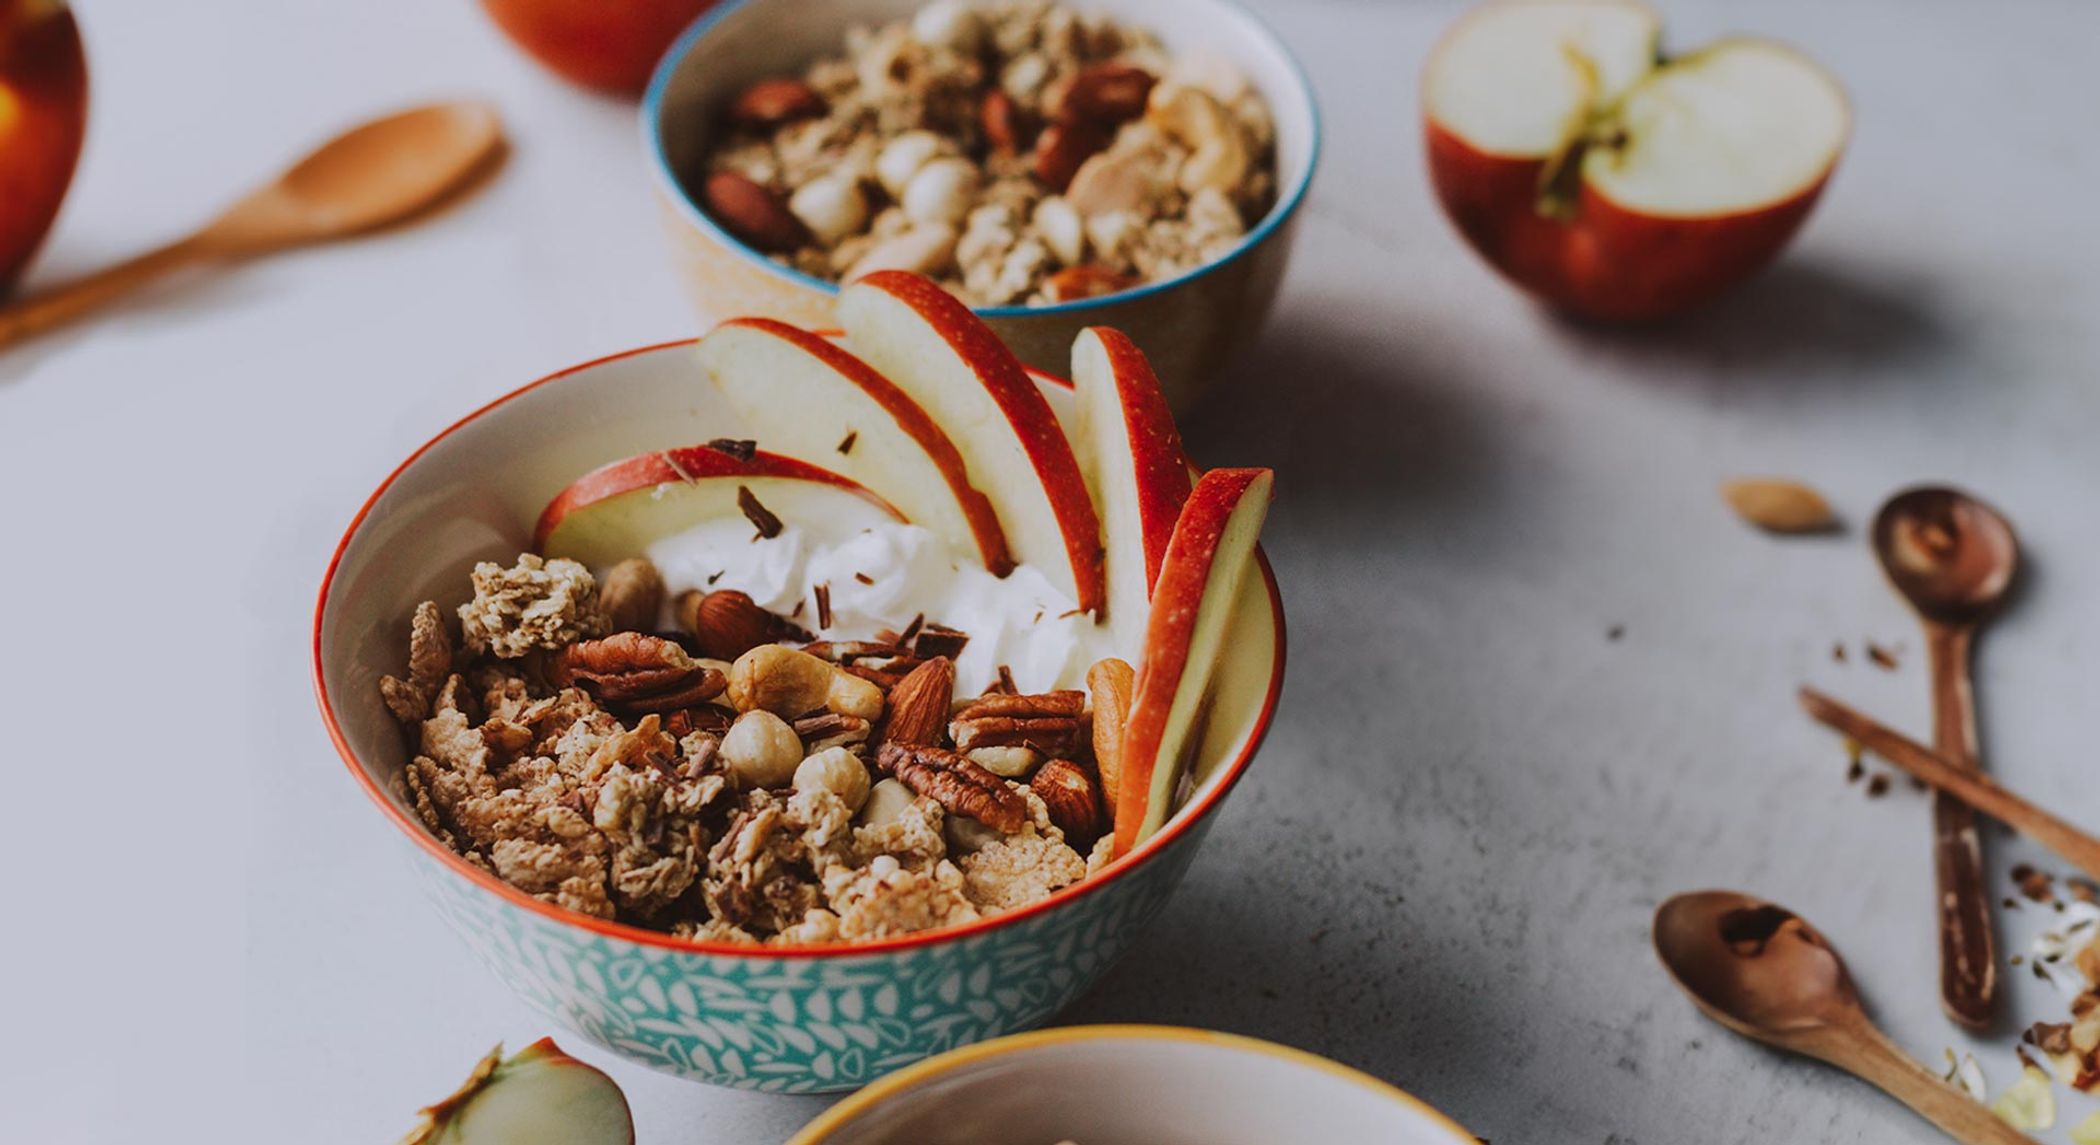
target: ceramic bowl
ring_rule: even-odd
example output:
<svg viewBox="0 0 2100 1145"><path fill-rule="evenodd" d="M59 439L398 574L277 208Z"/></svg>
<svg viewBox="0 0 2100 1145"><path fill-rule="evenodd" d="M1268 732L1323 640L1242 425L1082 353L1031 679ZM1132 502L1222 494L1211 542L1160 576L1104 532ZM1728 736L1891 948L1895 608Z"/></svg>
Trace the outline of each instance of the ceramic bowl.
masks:
<svg viewBox="0 0 2100 1145"><path fill-rule="evenodd" d="M1476 1138L1423 1102L1381 1081L1309 1053L1249 1038L1201 1030L1135 1025L1074 1027L1012 1036L946 1054L904 1070L839 1103L789 1141L787 1145L979 1145L984 1142L1096 1145L1277 1145L1284 1142L1317 1142L1323 1145L1476 1145Z"/></svg>
<svg viewBox="0 0 2100 1145"><path fill-rule="evenodd" d="M1236 62L1268 100L1277 127L1278 202L1231 253L1182 276L1110 296L1045 307L999 306L976 310L1026 362L1053 373L1065 373L1073 340L1086 325L1108 325L1128 332L1150 358L1177 410L1186 410L1258 331L1271 307L1294 236L1294 223L1317 161L1321 131L1309 81L1278 39L1248 11L1229 0L1088 0L1081 8L1113 14L1155 30L1170 51L1193 51ZM692 25L661 62L641 108L644 147L666 214L678 271L705 329L728 316L759 313L809 327L829 327L837 285L777 264L728 234L700 209L688 187L720 125L720 109L737 92L759 77L798 72L816 58L839 53L849 25L886 23L918 9L926 0L745 0L723 4Z"/></svg>
<svg viewBox="0 0 2100 1145"><path fill-rule="evenodd" d="M442 915L495 973L553 1018L634 1061L690 1078L751 1089L803 1092L847 1089L934 1053L1039 1024L1084 990L1118 956L1178 885L1222 801L1247 766L1265 731L1281 686L1284 648L1282 607L1265 560L1238 602L1206 739L1195 760L1199 782L1187 804L1160 833L1109 870L1043 901L966 927L876 943L778 950L702 943L568 912L537 900L467 863L436 840L409 811L399 785L409 745L379 699L377 680L405 664L407 621L417 601L459 604L476 560L511 560L526 547L539 510L574 477L610 460L742 433L739 422L714 388L698 382L690 341L632 351L552 375L470 414L410 456L366 502L343 537L321 587L314 639L316 686L323 719L354 780L408 841L415 868ZM1069 386L1038 379L1061 417L1072 410Z"/></svg>

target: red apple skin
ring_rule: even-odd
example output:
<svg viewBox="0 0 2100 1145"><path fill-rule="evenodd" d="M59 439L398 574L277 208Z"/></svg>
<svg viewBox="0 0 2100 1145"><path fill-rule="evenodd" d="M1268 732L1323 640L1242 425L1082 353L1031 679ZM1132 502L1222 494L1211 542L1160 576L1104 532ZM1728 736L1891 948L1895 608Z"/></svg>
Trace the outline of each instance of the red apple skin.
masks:
<svg viewBox="0 0 2100 1145"><path fill-rule="evenodd" d="M718 0L482 0L482 8L512 41L545 67L574 84L615 94L636 95L643 90L657 62L681 31Z"/></svg>
<svg viewBox="0 0 2100 1145"><path fill-rule="evenodd" d="M830 485L855 493L900 521L905 519L894 507L862 486L828 470L793 458L757 451L747 461L704 444L638 455L605 465L578 478L549 501L535 525L533 548L541 552L561 521L577 510L614 497L663 484L687 482L705 478L784 478L806 480Z"/></svg>
<svg viewBox="0 0 2100 1145"><path fill-rule="evenodd" d="M1108 356L1132 441L1152 444L1136 455L1140 520L1144 529L1145 580L1148 586L1156 584L1174 526L1198 472L1188 458L1176 424L1156 374L1135 342L1121 331L1107 327L1092 327Z"/></svg>
<svg viewBox="0 0 2100 1145"><path fill-rule="evenodd" d="M68 189L84 139L87 115L88 83L86 61L77 25L68 7L55 0L0 0L0 295L11 288L46 237Z"/></svg>
<svg viewBox="0 0 2100 1145"><path fill-rule="evenodd" d="M1105 616L1104 554L1099 517L1068 439L1045 398L1013 352L967 306L926 277L902 271L882 270L861 277L856 284L879 289L906 303L933 325L966 362L970 362L996 403L1021 435L1022 445L1043 484L1064 537L1068 559L1075 578L1079 609Z"/></svg>
<svg viewBox="0 0 2100 1145"><path fill-rule="evenodd" d="M1484 154L1434 121L1425 121L1428 166L1434 188L1449 218L1474 249L1508 279L1552 305L1583 318L1610 322L1649 322L1668 318L1706 303L1768 265L1785 247L1817 202L1829 173L1795 196L1774 206L1737 214L1698 218L1651 216L1622 207L1584 183L1573 219L1548 218L1537 211L1537 197L1545 160Z"/></svg>
<svg viewBox="0 0 2100 1145"><path fill-rule="evenodd" d="M888 379L829 338L773 319L757 317L727 319L722 326L740 326L767 331L818 358L849 379L883 409L929 454L957 497L986 567L995 576L1005 577L1015 567L991 501L967 482L964 461L950 438L921 406Z"/></svg>

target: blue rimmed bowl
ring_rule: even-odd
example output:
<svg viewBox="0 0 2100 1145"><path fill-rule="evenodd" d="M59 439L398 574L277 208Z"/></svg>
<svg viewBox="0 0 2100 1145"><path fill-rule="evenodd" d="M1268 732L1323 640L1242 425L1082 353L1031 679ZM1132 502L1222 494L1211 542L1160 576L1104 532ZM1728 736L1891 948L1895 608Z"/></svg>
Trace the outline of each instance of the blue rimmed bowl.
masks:
<svg viewBox="0 0 2100 1145"><path fill-rule="evenodd" d="M1192 52L1236 63L1267 100L1276 124L1278 201L1229 254L1184 275L1109 296L1043 307L1001 306L976 310L1029 365L1062 374L1078 331L1089 325L1110 325L1133 336L1153 364L1176 410L1186 410L1260 329L1273 303L1295 235L1295 223L1320 151L1320 126L1310 82L1279 39L1249 11L1229 0L1090 0L1081 5L1154 30L1170 52ZM926 0L740 0L720 5L689 28L661 61L641 107L642 141L664 209L681 279L705 329L728 317L755 313L813 328L829 327L838 285L778 264L726 232L697 202L698 179L729 99L755 79L800 71L815 59L840 52L846 28L906 17Z"/></svg>
<svg viewBox="0 0 2100 1145"><path fill-rule="evenodd" d="M378 679L406 663L407 618L422 599L457 605L476 560L509 560L526 548L542 505L579 473L637 453L747 434L718 391L697 381L690 341L618 354L541 379L470 414L415 452L381 484L352 521L323 578L314 630L314 677L323 721L354 781L407 842L416 870L439 911L490 969L547 1015L631 1060L681 1076L753 1090L812 1092L849 1089L932 1054L1041 1023L1085 990L1123 951L1178 885L1223 801L1255 755L1281 691L1284 648L1283 613L1270 568L1247 582L1228 633L1206 736L1193 762L1199 780L1190 799L1162 831L1109 869L1031 906L962 927L876 943L779 950L696 942L569 912L532 898L458 856L432 836L410 810L399 784L409 745L378 697ZM1071 414L1070 386L1042 375L1037 381L1061 418Z"/></svg>

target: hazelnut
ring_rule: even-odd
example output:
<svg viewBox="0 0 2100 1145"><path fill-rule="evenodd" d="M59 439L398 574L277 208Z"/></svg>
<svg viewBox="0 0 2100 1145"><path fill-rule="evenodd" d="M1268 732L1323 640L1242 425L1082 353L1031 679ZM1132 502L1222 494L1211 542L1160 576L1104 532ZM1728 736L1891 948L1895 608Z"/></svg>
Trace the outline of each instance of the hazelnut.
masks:
<svg viewBox="0 0 2100 1145"><path fill-rule="evenodd" d="M600 604L608 622L609 631L614 633L631 631L646 632L654 630L665 594L665 584L657 569L647 558L635 557L616 564L605 575L600 584Z"/></svg>
<svg viewBox="0 0 2100 1145"><path fill-rule="evenodd" d="M872 682L855 675L834 668L824 703L829 710L838 714L871 721L879 718L883 713L885 701L881 689Z"/></svg>
<svg viewBox="0 0 2100 1145"><path fill-rule="evenodd" d="M874 827L884 826L897 821L918 798L910 788L897 779L885 778L872 786L859 814L859 825Z"/></svg>
<svg viewBox="0 0 2100 1145"><path fill-rule="evenodd" d="M789 199L788 208L823 245L831 246L862 228L868 220L869 208L867 199L858 182L852 179L835 175L813 180L800 188Z"/></svg>
<svg viewBox="0 0 2100 1145"><path fill-rule="evenodd" d="M900 198L917 172L940 153L942 146L940 137L927 130L911 130L898 135L883 147L874 161L875 177L892 198Z"/></svg>
<svg viewBox="0 0 2100 1145"><path fill-rule="evenodd" d="M723 736L718 753L731 775L745 788L784 787L793 780L802 759L802 745L789 725L773 713L762 710L752 710L740 715Z"/></svg>
<svg viewBox="0 0 2100 1145"><path fill-rule="evenodd" d="M932 159L916 173L904 189L901 204L907 216L919 223L955 223L961 220L975 200L981 180L978 168L967 160L955 157Z"/></svg>
<svg viewBox="0 0 2100 1145"><path fill-rule="evenodd" d="M806 757L793 771L793 786L798 792L819 789L827 790L838 796L852 812L857 813L868 800L870 793L870 777L863 762L849 750L842 747L831 747Z"/></svg>
<svg viewBox="0 0 2100 1145"><path fill-rule="evenodd" d="M767 644L750 649L735 660L729 676L728 695L731 703L742 713L760 709L784 717L796 717L825 705L837 673L831 664L815 656L777 644Z"/></svg>
<svg viewBox="0 0 2100 1145"><path fill-rule="evenodd" d="M974 749L964 753L966 757L993 774L1006 779L1018 779L1027 775L1040 761L1040 755L1030 748L1023 746L994 746Z"/></svg>
<svg viewBox="0 0 2100 1145"><path fill-rule="evenodd" d="M1034 230L1055 257L1064 265L1073 266L1082 262L1086 252L1086 241L1082 219L1077 211L1067 199L1053 195L1044 198L1036 204L1031 219Z"/></svg>

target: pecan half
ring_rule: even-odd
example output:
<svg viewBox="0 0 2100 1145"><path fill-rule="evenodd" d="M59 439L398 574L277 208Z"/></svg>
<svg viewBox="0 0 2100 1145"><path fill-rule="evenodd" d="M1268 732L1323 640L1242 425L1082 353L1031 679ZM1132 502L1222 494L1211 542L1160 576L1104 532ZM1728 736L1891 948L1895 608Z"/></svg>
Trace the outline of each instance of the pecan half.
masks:
<svg viewBox="0 0 2100 1145"><path fill-rule="evenodd" d="M609 637L570 645L557 654L549 670L549 680L558 687L577 686L607 706L634 711L665 712L698 705L720 694L728 683L722 673L697 663L673 642L641 633L624 632Z"/></svg>
<svg viewBox="0 0 2100 1145"><path fill-rule="evenodd" d="M962 709L949 725L957 750L966 752L979 747L1023 746L1054 758L1076 756L1091 745L1091 725L1085 714L1085 693L1069 690L1027 695L985 695Z"/></svg>
<svg viewBox="0 0 2100 1145"><path fill-rule="evenodd" d="M931 745L937 743L951 706L954 680L954 664L946 658L937 657L921 664L906 676L889 692L889 716L882 735L886 741L912 745Z"/></svg>
<svg viewBox="0 0 2100 1145"><path fill-rule="evenodd" d="M1028 819L1027 803L1021 793L979 766L952 752L926 745L910 745L891 742L878 749L878 764L915 792L934 800L953 813L970 818L1007 834L1019 832Z"/></svg>
<svg viewBox="0 0 2100 1145"><path fill-rule="evenodd" d="M1069 760L1053 759L1039 768L1028 786L1044 803L1052 822L1062 830L1076 849L1089 844L1099 835L1103 819L1103 803L1099 787L1083 767Z"/></svg>

